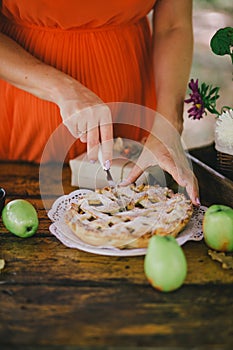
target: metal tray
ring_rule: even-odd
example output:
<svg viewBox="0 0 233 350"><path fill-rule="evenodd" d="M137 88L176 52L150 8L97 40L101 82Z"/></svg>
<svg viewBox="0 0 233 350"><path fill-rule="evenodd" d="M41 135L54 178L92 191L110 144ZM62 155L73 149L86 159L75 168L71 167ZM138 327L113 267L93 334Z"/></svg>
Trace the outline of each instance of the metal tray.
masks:
<svg viewBox="0 0 233 350"><path fill-rule="evenodd" d="M211 146L195 149L190 150L188 156L192 162L194 172L198 179L199 183L201 203L204 205L218 204L222 204L227 205L233 207L233 182L230 174L224 174L217 169L216 154L213 145Z"/></svg>

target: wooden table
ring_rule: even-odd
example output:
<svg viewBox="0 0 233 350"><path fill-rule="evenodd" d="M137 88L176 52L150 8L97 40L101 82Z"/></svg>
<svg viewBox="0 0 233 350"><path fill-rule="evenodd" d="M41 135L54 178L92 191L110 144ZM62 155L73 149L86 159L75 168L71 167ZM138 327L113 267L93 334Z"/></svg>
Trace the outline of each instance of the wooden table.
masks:
<svg viewBox="0 0 233 350"><path fill-rule="evenodd" d="M30 164L10 163L0 163L0 185L7 190L7 201L17 198L26 198L37 208L40 222L38 231L35 236L27 239L18 238L7 232L0 220L0 258L5 259L6 265L0 276L0 349L46 349L150 349L232 349L233 343L233 270L224 270L219 263L211 260L207 253L208 250L204 242L188 242L183 247L188 263L188 274L184 284L179 290L169 293L162 293L152 288L147 282L143 269L144 257L109 257L96 255L65 247L49 232L50 221L41 199L39 181L39 166ZM64 192L68 193L75 189L70 186L70 168L66 166L62 173ZM52 192L56 191L56 170L48 168L48 179L54 177L54 188ZM198 162L193 167L202 180L204 175ZM210 192L209 197L203 198L203 204L210 204L213 199ZM206 189L203 194L208 195Z"/></svg>

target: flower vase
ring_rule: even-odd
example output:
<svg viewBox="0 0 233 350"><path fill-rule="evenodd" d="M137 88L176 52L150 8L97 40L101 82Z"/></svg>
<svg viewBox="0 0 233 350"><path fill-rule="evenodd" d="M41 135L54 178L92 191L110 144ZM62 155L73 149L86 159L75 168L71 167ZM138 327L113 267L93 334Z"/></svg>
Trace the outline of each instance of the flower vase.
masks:
<svg viewBox="0 0 233 350"><path fill-rule="evenodd" d="M233 176L233 109L225 112L216 119L215 130L215 148L217 152L217 164L218 168L223 174L232 178Z"/></svg>

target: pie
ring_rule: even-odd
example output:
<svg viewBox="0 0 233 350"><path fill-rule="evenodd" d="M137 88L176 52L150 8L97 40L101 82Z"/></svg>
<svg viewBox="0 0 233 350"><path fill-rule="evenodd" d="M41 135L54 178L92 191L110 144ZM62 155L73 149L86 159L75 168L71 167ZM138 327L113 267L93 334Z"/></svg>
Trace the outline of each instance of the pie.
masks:
<svg viewBox="0 0 233 350"><path fill-rule="evenodd" d="M66 223L76 236L84 242L93 246L116 247L120 249L146 248L149 240L152 235L171 235L175 237L182 231L189 221L192 215L193 210L191 202L186 198L184 194L174 192L166 187L145 185L131 185L126 187L106 188L87 193L78 198L77 202L71 204L64 214L64 219Z"/></svg>

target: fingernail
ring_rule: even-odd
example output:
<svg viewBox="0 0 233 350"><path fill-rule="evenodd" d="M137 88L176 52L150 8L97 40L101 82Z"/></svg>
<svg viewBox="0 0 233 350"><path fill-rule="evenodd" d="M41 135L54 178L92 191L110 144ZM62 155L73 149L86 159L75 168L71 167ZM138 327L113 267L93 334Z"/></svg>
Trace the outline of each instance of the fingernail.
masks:
<svg viewBox="0 0 233 350"><path fill-rule="evenodd" d="M199 205L201 205L200 199L197 197L196 199L196 203Z"/></svg>
<svg viewBox="0 0 233 350"><path fill-rule="evenodd" d="M126 180L122 180L119 185L120 186L124 187L125 186L129 184L130 183Z"/></svg>
<svg viewBox="0 0 233 350"><path fill-rule="evenodd" d="M95 164L96 162L96 160L92 159L89 161L91 164Z"/></svg>
<svg viewBox="0 0 233 350"><path fill-rule="evenodd" d="M109 170L110 168L110 164L111 166L110 160L106 160L103 167L105 171L106 170Z"/></svg>

